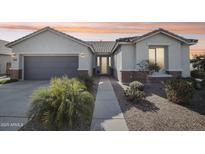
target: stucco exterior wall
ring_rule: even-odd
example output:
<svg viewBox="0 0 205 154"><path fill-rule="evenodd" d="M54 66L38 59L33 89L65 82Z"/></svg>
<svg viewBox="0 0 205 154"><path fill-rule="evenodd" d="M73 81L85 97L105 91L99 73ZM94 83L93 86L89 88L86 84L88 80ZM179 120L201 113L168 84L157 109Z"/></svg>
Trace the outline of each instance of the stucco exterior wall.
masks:
<svg viewBox="0 0 205 154"><path fill-rule="evenodd" d="M190 75L190 66L189 51L189 46L186 45L182 45L181 48L181 59L182 57L181 63L183 72L182 70L182 76L185 77L189 77Z"/></svg>
<svg viewBox="0 0 205 154"><path fill-rule="evenodd" d="M7 55L0 55L0 74L6 74L6 64L11 62L12 60L11 56Z"/></svg>
<svg viewBox="0 0 205 154"><path fill-rule="evenodd" d="M96 68L97 66L97 55L94 54L93 57L93 68Z"/></svg>
<svg viewBox="0 0 205 154"><path fill-rule="evenodd" d="M12 47L13 52L15 52L17 56L17 61L13 61L12 64L12 69L22 69L23 65L21 64L23 55L57 55L79 55L79 70L88 70L89 75L92 75L93 59L93 54L89 48L84 45L81 44L72 40L59 35L49 31L45 31L31 38L17 44Z"/></svg>
<svg viewBox="0 0 205 154"><path fill-rule="evenodd" d="M122 68L122 52L121 47L118 47L118 48L114 54L113 57L113 62L114 60L113 65L113 69L115 78L119 80L120 82L121 80L121 72L120 72Z"/></svg>
<svg viewBox="0 0 205 154"><path fill-rule="evenodd" d="M135 46L132 44L128 45L121 45L122 57L122 70L131 70L135 69L135 56L136 58Z"/></svg>
<svg viewBox="0 0 205 154"><path fill-rule="evenodd" d="M117 74L119 73L117 72L123 71L123 73L130 73L133 71L138 71L139 69L137 64L144 60L148 60L149 56L148 50L150 46L166 47L165 48L165 70L171 74L174 73L181 74L183 78L184 77L188 77L190 76L189 51L189 46L183 44L179 41L163 34L159 34L152 36L136 43L137 44L130 45L132 44L121 44L120 46L114 54L114 69L116 69L115 74L120 81L122 77L118 75L122 73ZM128 77L132 78L133 74ZM121 59L121 63L119 62Z"/></svg>
<svg viewBox="0 0 205 154"><path fill-rule="evenodd" d="M168 48L168 67L167 69L171 71L180 71L182 70L181 61L182 60L181 53L181 43L175 39L174 39L163 34L160 34L156 35L141 41L137 43L136 44L136 63L140 63L143 60L148 60L148 52L149 46L155 46L153 45L159 46L163 46Z"/></svg>

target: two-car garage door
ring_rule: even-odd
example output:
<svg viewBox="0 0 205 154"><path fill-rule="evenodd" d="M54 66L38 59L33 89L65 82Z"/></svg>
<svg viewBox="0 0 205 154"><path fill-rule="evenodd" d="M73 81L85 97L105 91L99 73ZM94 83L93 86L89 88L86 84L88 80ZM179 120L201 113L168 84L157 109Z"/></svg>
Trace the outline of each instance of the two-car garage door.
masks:
<svg viewBox="0 0 205 154"><path fill-rule="evenodd" d="M53 78L51 77L67 75L68 76L73 77L78 75L78 56L25 56L24 59L24 79L27 80L47 80Z"/></svg>

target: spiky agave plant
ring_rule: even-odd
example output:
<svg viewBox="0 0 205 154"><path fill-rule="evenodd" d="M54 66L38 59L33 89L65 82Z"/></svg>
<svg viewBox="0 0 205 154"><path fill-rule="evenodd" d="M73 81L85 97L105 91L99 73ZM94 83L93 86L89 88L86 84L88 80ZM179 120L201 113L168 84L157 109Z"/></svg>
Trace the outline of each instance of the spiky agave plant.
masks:
<svg viewBox="0 0 205 154"><path fill-rule="evenodd" d="M30 114L33 119L36 119L43 123L48 129L53 130L61 130L68 129L72 130L76 128L77 127L81 126L89 119L91 115L92 117L92 111L94 99L92 95L88 92L85 90L87 89L84 83L76 79L69 79L68 77L65 77L61 78L55 78L51 80L51 85L45 96L47 97L43 97L42 93L46 92L40 89L35 92L33 96L32 102L32 106ZM39 104L43 104L46 106L44 110L42 107L44 105L39 105ZM37 107L39 111L39 112L34 111Z"/></svg>

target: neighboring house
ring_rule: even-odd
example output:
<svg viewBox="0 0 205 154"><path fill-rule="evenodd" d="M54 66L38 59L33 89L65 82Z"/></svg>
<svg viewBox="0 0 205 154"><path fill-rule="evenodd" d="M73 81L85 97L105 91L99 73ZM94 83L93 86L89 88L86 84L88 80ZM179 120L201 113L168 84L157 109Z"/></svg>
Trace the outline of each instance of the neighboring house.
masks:
<svg viewBox="0 0 205 154"><path fill-rule="evenodd" d="M12 53L10 48L5 47L5 45L9 42L2 40L0 40L0 75L9 75L9 71L11 64L12 59L11 57Z"/></svg>
<svg viewBox="0 0 205 154"><path fill-rule="evenodd" d="M46 27L37 31L15 41L9 43L5 46L12 48L15 57L12 62L11 77L26 80L46 80L52 77L66 75L73 77L79 75L113 75L120 81L125 82L129 82L133 80L144 79L151 76L145 75L140 72L138 65L142 60L149 60L158 64L161 66L160 73L152 76L159 79L174 76L181 76L186 77L190 76L189 63L189 46L197 43L197 40L191 39L186 39L177 35L162 29L159 29L141 36L117 39L118 40L109 42L103 41L92 41L86 42L56 30L49 27Z"/></svg>

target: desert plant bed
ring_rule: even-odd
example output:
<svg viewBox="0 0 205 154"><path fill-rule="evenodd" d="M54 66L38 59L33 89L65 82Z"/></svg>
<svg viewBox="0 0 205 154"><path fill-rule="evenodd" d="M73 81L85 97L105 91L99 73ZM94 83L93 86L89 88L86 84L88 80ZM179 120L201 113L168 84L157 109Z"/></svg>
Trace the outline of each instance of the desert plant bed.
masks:
<svg viewBox="0 0 205 154"><path fill-rule="evenodd" d="M162 131L166 130L169 131L174 130L172 131L193 130L205 130L205 101L204 97L205 95L205 91L197 90L194 96L194 98L189 101L189 103L182 104L178 104L172 103L167 99L164 89L164 85L159 83L151 84L145 84L144 89L145 94L146 92L146 97L144 101L136 103L129 101L124 94L124 90L128 87L113 79L112 78L111 82L119 103L123 113L125 119L128 126L129 130L136 131L145 131L149 130L154 131Z"/></svg>
<svg viewBox="0 0 205 154"><path fill-rule="evenodd" d="M94 102L96 94L97 86L98 79L89 79L86 77L84 81L82 78L73 78L63 77L61 78L53 78L50 82L50 86L41 88L34 91L32 96L30 109L28 113L29 120L27 124L23 126L20 130L89 130L90 128L92 117L94 106ZM90 88L86 86L89 85L84 82L89 80L90 82L92 80L92 83L89 83Z"/></svg>

